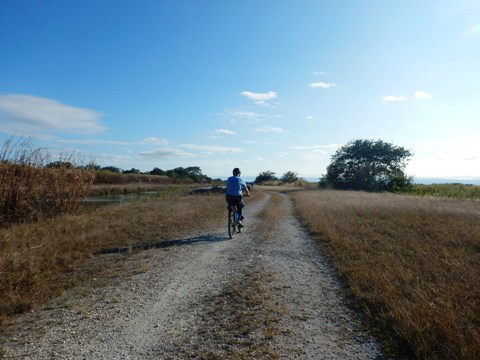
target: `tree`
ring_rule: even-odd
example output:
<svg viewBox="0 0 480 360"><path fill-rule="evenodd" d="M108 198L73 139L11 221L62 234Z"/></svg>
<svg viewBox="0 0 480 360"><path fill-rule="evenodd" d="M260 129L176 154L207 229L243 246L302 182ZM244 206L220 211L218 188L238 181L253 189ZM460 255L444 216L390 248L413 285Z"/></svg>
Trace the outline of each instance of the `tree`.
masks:
<svg viewBox="0 0 480 360"><path fill-rule="evenodd" d="M360 139L351 141L336 151L336 153L332 156L330 165L327 168L327 173L320 180L320 184L325 186L330 186L337 189L347 189L373 191L388 191L399 190L406 187L411 186L412 180L405 175L403 171L409 158L414 154L403 147L399 147L381 140L362 140Z"/></svg>
<svg viewBox="0 0 480 360"><path fill-rule="evenodd" d="M51 162L45 166L47 167L45 168L60 168L73 169L74 167L74 165L69 161L57 161L53 162Z"/></svg>
<svg viewBox="0 0 480 360"><path fill-rule="evenodd" d="M291 171L286 171L282 176L280 180L283 182L288 183L293 183L297 181L298 179L298 173Z"/></svg>
<svg viewBox="0 0 480 360"><path fill-rule="evenodd" d="M158 175L162 176L166 175L166 172L163 170L157 167L153 168L149 173L149 174L154 175Z"/></svg>
<svg viewBox="0 0 480 360"><path fill-rule="evenodd" d="M99 170L109 171L115 173L120 173L118 174L122 173L122 170L120 168L112 166L105 166L107 167L103 167Z"/></svg>
<svg viewBox="0 0 480 360"><path fill-rule="evenodd" d="M264 183L268 181L272 181L277 180L277 179L274 172L270 171L263 171L265 172L261 172L256 178L254 182L255 184L259 184Z"/></svg>

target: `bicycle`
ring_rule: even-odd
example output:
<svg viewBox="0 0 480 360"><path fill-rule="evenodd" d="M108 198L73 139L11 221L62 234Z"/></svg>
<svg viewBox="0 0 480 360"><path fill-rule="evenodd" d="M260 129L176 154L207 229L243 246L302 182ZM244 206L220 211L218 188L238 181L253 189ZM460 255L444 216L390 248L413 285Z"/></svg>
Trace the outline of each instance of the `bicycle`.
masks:
<svg viewBox="0 0 480 360"><path fill-rule="evenodd" d="M234 234L240 233L243 231L241 230L243 226L239 225L239 218L237 204L233 203L228 203L227 207L228 209L228 230L229 238L231 239L236 235ZM243 196L245 197L249 197L250 195L248 194Z"/></svg>
<svg viewBox="0 0 480 360"><path fill-rule="evenodd" d="M231 238L232 240L236 233L241 233L241 228L238 224L238 220L239 220L237 205L229 204L228 205L228 233L230 240Z"/></svg>

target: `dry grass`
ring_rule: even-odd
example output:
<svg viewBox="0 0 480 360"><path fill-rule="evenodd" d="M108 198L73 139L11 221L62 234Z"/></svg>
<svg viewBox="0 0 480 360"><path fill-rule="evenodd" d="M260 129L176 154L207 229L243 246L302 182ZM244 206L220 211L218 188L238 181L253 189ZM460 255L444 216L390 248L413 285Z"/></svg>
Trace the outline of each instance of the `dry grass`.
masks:
<svg viewBox="0 0 480 360"><path fill-rule="evenodd" d="M92 269L83 269L85 260L106 249L111 249L137 243L152 244L159 241L171 239L197 231L205 230L219 225L224 220L226 212L226 204L223 196L183 196L173 195L169 197L163 197L103 208L91 213L73 216L64 216L31 224L15 225L5 229L0 229L0 310L0 319L25 311L51 297L91 273Z"/></svg>
<svg viewBox="0 0 480 360"><path fill-rule="evenodd" d="M440 359L480 359L480 288L478 284L480 277L480 202L426 198L388 194L370 194L359 192L321 191L308 191L293 194L298 212L312 231L317 234L322 245L348 283L354 295L367 313L385 329L390 329L401 343L409 348L417 358Z"/></svg>
<svg viewBox="0 0 480 360"><path fill-rule="evenodd" d="M94 274L98 269L86 267L86 260L92 258L101 252L141 244L141 248L156 245L160 242L213 229L226 223L226 203L223 195L183 195L190 188L178 186L168 186L156 196L146 200L109 206L79 215L65 215L31 224L19 224L6 228L0 229L0 313L0 322L16 314L26 311L58 294L65 289ZM264 195L260 192L254 192L247 202L255 201Z"/></svg>

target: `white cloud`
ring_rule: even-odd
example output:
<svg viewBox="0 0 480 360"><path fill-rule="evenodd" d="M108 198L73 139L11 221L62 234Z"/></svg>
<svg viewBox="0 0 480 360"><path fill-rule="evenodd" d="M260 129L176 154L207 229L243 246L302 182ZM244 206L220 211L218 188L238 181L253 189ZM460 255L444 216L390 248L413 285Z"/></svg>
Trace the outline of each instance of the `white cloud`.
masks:
<svg viewBox="0 0 480 360"><path fill-rule="evenodd" d="M267 93L257 93L249 91L243 91L239 94L246 97L251 100L252 100L258 105L266 105L269 101L274 99L278 97L278 94L274 91L270 91Z"/></svg>
<svg viewBox="0 0 480 360"><path fill-rule="evenodd" d="M0 122L3 123L3 129L10 131L60 131L82 133L94 133L105 129L100 123L101 114L97 111L65 105L58 101L29 95L13 94L9 95L0 95Z"/></svg>
<svg viewBox="0 0 480 360"><path fill-rule="evenodd" d="M221 146L203 145L187 144L183 144L178 146L194 150L199 150L209 154L218 153L239 153L243 152L243 148L239 147L229 147Z"/></svg>
<svg viewBox="0 0 480 360"><path fill-rule="evenodd" d="M254 129L254 131L261 132L268 132L279 133L283 133L284 131L283 129L278 127L273 127L268 125L266 126L262 126L264 127Z"/></svg>
<svg viewBox="0 0 480 360"><path fill-rule="evenodd" d="M167 140L155 137L148 137L140 141L142 142L140 143L149 144L164 145L168 144L168 142Z"/></svg>
<svg viewBox="0 0 480 360"><path fill-rule="evenodd" d="M215 131L215 132L228 135L232 135L236 134L236 132L231 130L222 129L218 129L216 130Z"/></svg>
<svg viewBox="0 0 480 360"><path fill-rule="evenodd" d="M324 71L314 71L314 74L317 75L326 75L326 72Z"/></svg>
<svg viewBox="0 0 480 360"><path fill-rule="evenodd" d="M316 83L311 83L309 86L312 88L320 88L327 89L332 87L336 87L338 85L335 83L330 83L318 82Z"/></svg>
<svg viewBox="0 0 480 360"><path fill-rule="evenodd" d="M406 99L406 97L404 96L385 96L381 98L383 99L382 100L386 102L396 102L405 101Z"/></svg>
<svg viewBox="0 0 480 360"><path fill-rule="evenodd" d="M253 159L256 161L260 161L265 162L263 161L267 161L269 160L260 156L257 156Z"/></svg>
<svg viewBox="0 0 480 360"><path fill-rule="evenodd" d="M414 95L414 98L417 99L427 99L432 98L432 95L423 91L416 91Z"/></svg>
<svg viewBox="0 0 480 360"><path fill-rule="evenodd" d="M150 159L162 159L171 158L188 157L192 157L195 155L180 150L168 148L163 148L165 149L157 149L140 153L139 152L139 156Z"/></svg>

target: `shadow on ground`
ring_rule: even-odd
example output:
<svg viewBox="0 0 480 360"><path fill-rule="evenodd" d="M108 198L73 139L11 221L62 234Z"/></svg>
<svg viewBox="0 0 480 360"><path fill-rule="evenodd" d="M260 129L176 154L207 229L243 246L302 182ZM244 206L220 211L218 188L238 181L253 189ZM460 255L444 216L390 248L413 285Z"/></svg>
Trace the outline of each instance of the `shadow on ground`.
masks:
<svg viewBox="0 0 480 360"><path fill-rule="evenodd" d="M228 237L220 236L216 235L208 234L197 237L193 237L181 239L171 240L164 240L152 243L142 243L134 244L122 247L112 248L108 249L104 249L99 252L102 254L127 253L133 251L138 251L147 250L155 248L164 248L176 246L195 245L209 243L215 243L230 240Z"/></svg>

